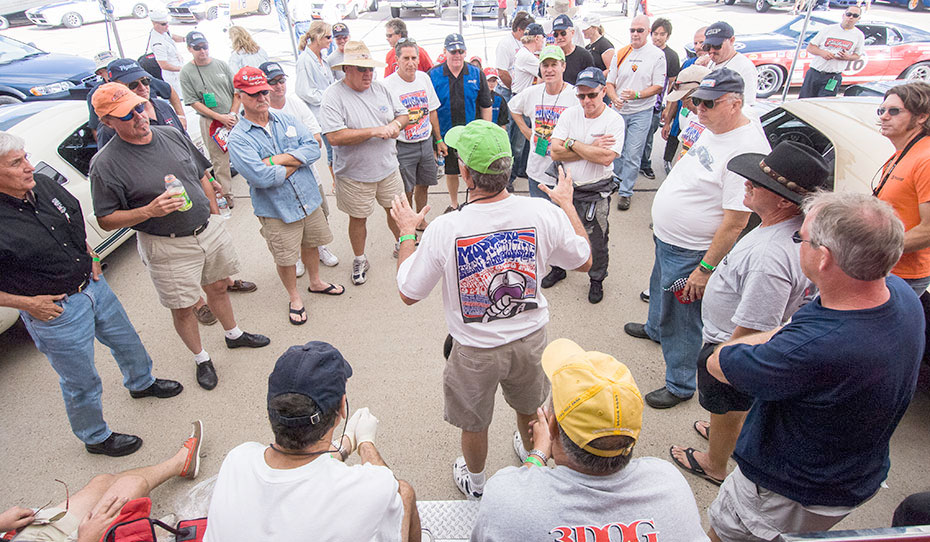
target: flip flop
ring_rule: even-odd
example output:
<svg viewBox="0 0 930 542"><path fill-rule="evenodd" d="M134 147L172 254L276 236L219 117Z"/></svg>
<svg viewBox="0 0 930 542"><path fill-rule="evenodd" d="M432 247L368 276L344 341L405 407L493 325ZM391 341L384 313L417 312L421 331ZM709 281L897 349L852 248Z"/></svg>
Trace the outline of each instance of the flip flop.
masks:
<svg viewBox="0 0 930 542"><path fill-rule="evenodd" d="M703 438L706 440L709 440L709 434L710 428L709 423L702 433L701 428L702 426L698 424L704 423L702 419L694 422L693 427L696 432Z"/></svg>
<svg viewBox="0 0 930 542"><path fill-rule="evenodd" d="M689 464L688 466L684 465L672 452L674 447L670 447L669 452L671 458L676 465L687 472L704 479L718 486L722 484L723 480L717 479L707 474L694 457L694 452L697 451L693 448L686 448L684 451Z"/></svg>
<svg viewBox="0 0 930 542"><path fill-rule="evenodd" d="M328 295L333 296L337 296L341 295L345 292L345 288L334 284L330 283L328 287L322 290L317 291L312 289L308 286L308 292L316 294ZM338 288L343 288L339 291L334 291Z"/></svg>
<svg viewBox="0 0 930 542"><path fill-rule="evenodd" d="M306 323L308 319L306 317L306 308L294 309L289 305L289 322L293 325L297 326L302 325ZM299 319L301 317L304 319L300 320L295 319L292 315L296 315Z"/></svg>

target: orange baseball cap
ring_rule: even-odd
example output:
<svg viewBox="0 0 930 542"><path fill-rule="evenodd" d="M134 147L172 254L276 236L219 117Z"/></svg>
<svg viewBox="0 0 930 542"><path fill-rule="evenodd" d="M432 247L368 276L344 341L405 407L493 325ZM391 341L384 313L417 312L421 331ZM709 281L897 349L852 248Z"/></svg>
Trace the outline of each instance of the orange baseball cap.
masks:
<svg viewBox="0 0 930 542"><path fill-rule="evenodd" d="M136 106L147 101L133 92L125 85L113 82L103 84L97 88L92 97L92 105L96 114L100 117L108 115L119 117L124 117Z"/></svg>

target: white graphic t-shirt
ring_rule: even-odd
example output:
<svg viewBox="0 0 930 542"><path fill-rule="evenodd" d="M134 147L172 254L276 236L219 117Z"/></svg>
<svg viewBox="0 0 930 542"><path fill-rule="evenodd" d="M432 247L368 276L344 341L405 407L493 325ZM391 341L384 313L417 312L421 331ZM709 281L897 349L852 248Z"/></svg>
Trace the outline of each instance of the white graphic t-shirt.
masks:
<svg viewBox="0 0 930 542"><path fill-rule="evenodd" d="M548 143L562 112L569 107L577 104L574 86L563 82L562 87L558 94L552 95L545 92L545 83L532 86L512 98L509 105L511 112L531 117L533 123L531 127L533 135L530 146L527 164L527 173L530 179L546 184L553 184L545 172L552 162Z"/></svg>
<svg viewBox="0 0 930 542"><path fill-rule="evenodd" d="M428 139L431 133L430 117L429 113L439 108L440 103L428 74L417 71L413 82L406 82L396 71L384 80L385 86L399 99L403 106L407 108L409 117L409 123L400 133L398 140L408 143L419 142Z"/></svg>
<svg viewBox="0 0 930 542"><path fill-rule="evenodd" d="M854 27L848 30L843 29L841 25L837 24L826 27L822 30L811 40L811 44L835 54L841 52L863 55L864 35L862 31ZM855 61L841 60L827 60L819 56L811 55L810 67L822 72L831 73L838 73L846 70L849 63Z"/></svg>

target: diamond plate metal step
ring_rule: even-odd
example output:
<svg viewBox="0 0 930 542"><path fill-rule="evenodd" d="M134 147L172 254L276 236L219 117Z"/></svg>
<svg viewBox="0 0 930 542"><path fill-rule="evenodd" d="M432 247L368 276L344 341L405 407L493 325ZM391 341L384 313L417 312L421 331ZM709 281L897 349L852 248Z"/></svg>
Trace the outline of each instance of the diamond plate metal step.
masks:
<svg viewBox="0 0 930 542"><path fill-rule="evenodd" d="M417 505L422 528L428 528L435 538L436 542L455 541L465 541L469 540L477 515L479 502L466 500L447 500L445 501L418 501Z"/></svg>

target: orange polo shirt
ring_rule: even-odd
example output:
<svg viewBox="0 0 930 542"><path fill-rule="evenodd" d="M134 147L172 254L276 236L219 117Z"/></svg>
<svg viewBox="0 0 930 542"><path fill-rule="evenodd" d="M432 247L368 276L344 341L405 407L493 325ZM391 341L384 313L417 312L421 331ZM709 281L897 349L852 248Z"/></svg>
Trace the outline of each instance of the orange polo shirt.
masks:
<svg viewBox="0 0 930 542"><path fill-rule="evenodd" d="M902 221L907 232L921 222L918 206L922 203L930 203L930 135L927 135L914 145L894 169L878 196L882 200L891 204ZM930 247L916 251L905 253L891 272L901 278L912 279L930 276ZM883 171L881 179L884 177L884 172L894 160ZM895 153L895 160L900 153Z"/></svg>

